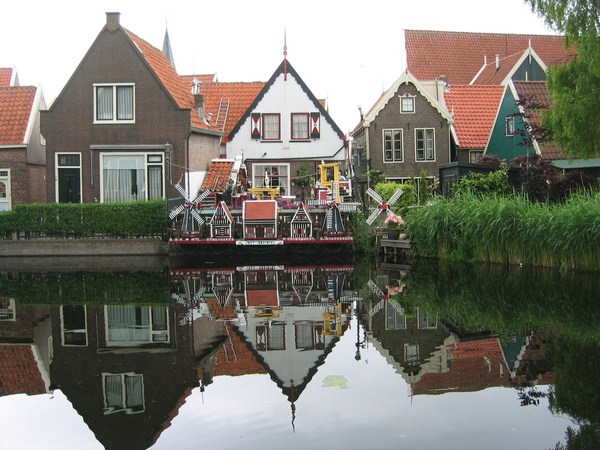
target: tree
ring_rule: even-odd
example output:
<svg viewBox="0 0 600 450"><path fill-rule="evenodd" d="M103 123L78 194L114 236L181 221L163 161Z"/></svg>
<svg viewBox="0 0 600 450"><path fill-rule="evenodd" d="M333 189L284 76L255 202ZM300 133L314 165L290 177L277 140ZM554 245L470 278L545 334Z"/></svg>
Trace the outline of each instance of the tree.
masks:
<svg viewBox="0 0 600 450"><path fill-rule="evenodd" d="M600 43L598 39L600 28L600 3L596 0L528 0L534 12L541 16L550 27L566 35L567 42L577 45L577 56L563 65L550 67L548 75L548 91L554 102L543 117L543 125L553 130L555 143L567 150L568 156L587 158L600 155L600 81Z"/></svg>

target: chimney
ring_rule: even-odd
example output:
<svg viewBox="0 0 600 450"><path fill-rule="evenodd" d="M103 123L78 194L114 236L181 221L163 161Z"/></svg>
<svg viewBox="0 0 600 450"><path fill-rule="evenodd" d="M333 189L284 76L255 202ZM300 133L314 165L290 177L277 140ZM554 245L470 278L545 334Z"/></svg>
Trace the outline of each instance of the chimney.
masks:
<svg viewBox="0 0 600 450"><path fill-rule="evenodd" d="M195 93L194 96L195 108L201 118L204 118L204 105L205 101L204 99L204 95L200 93Z"/></svg>
<svg viewBox="0 0 600 450"><path fill-rule="evenodd" d="M106 25L108 30L109 31L113 32L117 30L120 24L120 13L118 12L107 12L106 15L107 21Z"/></svg>
<svg viewBox="0 0 600 450"><path fill-rule="evenodd" d="M500 67L500 55L498 54L495 55L496 70L498 70Z"/></svg>

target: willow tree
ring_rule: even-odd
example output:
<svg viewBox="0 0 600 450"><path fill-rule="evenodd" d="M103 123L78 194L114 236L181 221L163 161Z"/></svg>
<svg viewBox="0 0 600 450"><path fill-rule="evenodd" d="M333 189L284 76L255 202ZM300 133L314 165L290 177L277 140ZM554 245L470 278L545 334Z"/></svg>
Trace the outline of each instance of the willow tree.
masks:
<svg viewBox="0 0 600 450"><path fill-rule="evenodd" d="M547 81L548 90L553 102L543 119L543 124L552 130L555 142L567 151L568 156L586 158L600 156L600 43L599 39L600 23L600 0L528 0L534 12L541 16L552 29L564 33L567 39L567 44L577 45L577 56L564 64L550 68Z"/></svg>

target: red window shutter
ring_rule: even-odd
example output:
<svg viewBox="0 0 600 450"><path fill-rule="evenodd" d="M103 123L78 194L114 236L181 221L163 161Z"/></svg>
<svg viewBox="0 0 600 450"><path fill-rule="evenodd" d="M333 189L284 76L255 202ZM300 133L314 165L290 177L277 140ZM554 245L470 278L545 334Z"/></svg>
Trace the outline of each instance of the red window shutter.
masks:
<svg viewBox="0 0 600 450"><path fill-rule="evenodd" d="M312 112L311 115L310 125L311 135L310 133L311 138L320 138L320 113L318 112Z"/></svg>
<svg viewBox="0 0 600 450"><path fill-rule="evenodd" d="M260 139L261 137L261 114L259 113L252 113L251 116L251 138L254 139Z"/></svg>

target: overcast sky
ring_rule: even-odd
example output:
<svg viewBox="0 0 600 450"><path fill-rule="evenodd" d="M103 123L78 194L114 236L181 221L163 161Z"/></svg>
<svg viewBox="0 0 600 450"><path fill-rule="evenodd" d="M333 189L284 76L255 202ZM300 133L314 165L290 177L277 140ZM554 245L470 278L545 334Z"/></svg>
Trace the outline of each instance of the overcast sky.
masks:
<svg viewBox="0 0 600 450"><path fill-rule="evenodd" d="M353 128L359 120L358 105L367 111L377 99L401 74L405 67L403 33L405 29L546 34L552 34L523 0L435 0L419 1L397 0L343 0L293 3L280 0L228 0L212 1L190 0L109 0L105 1L57 0L34 0L23 3L14 0L3 5L0 32L0 67L15 67L22 85L42 85L48 104L58 95L105 24L107 11L121 12L121 25L161 50L167 25L177 70L181 74L216 73L219 81L267 81L283 59L284 33L287 37L287 58L317 98L327 98L332 118L344 132Z"/></svg>

